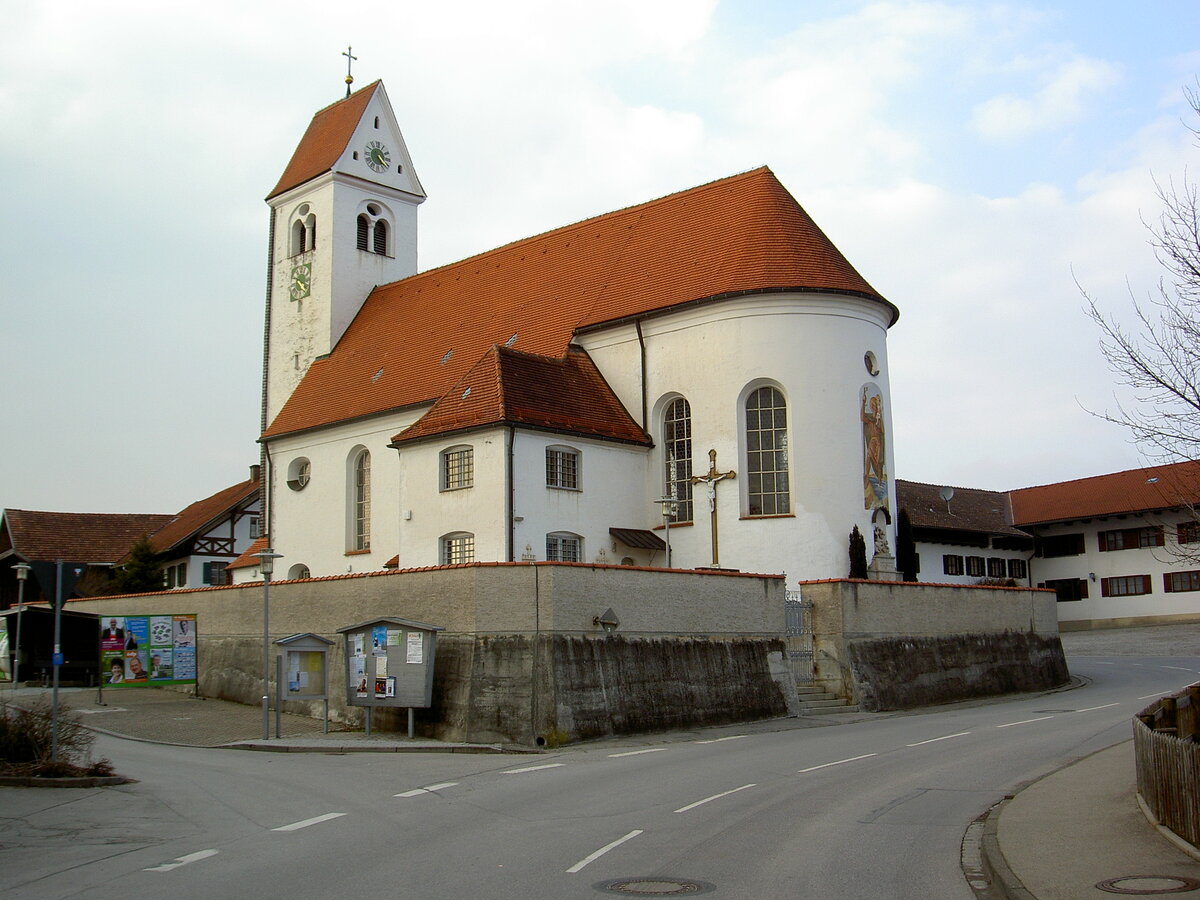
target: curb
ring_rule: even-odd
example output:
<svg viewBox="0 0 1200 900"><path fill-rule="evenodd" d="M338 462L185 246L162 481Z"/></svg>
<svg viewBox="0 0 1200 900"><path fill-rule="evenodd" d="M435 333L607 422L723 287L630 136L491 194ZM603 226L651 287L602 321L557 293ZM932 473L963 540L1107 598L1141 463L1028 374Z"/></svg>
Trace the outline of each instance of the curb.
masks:
<svg viewBox="0 0 1200 900"><path fill-rule="evenodd" d="M367 753L443 753L476 754L537 754L542 751L533 750L511 749L489 745L456 746L424 745L403 746L405 745L333 744L323 746L308 744L300 746L285 744L269 744L245 742L236 742L219 746L213 749L224 749L273 753L321 753L328 754Z"/></svg>
<svg viewBox="0 0 1200 900"><path fill-rule="evenodd" d="M998 841L998 825L1000 816L1005 806L1016 796L1016 792L1005 795L1004 799L992 807L985 818L981 843L981 853L983 869L1000 897L1010 900L1036 900L1036 898L1023 884L1007 863Z"/></svg>
<svg viewBox="0 0 1200 900"><path fill-rule="evenodd" d="M83 788L101 787L137 783L136 779L119 776L85 776L50 778L31 776L0 776L0 786L18 787Z"/></svg>

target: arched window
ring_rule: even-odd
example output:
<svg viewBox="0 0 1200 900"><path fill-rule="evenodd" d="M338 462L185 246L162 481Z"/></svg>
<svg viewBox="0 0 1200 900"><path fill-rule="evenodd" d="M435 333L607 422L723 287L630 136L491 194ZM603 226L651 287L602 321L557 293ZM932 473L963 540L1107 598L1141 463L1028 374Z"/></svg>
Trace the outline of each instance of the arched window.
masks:
<svg viewBox="0 0 1200 900"><path fill-rule="evenodd" d="M304 251L304 224L302 220L296 219L292 224L291 229L289 255L294 256Z"/></svg>
<svg viewBox="0 0 1200 900"><path fill-rule="evenodd" d="M474 534L465 532L457 532L445 535L440 540L440 560L442 565L451 565L474 562Z"/></svg>
<svg viewBox="0 0 1200 900"><path fill-rule="evenodd" d="M582 538L578 535L565 532L547 534L546 543L546 561L555 561L578 562L582 560Z"/></svg>
<svg viewBox="0 0 1200 900"><path fill-rule="evenodd" d="M389 254L390 223L391 213L384 205L378 202L367 202L361 207L357 219L357 229L356 240L358 249L364 251L386 256Z"/></svg>
<svg viewBox="0 0 1200 900"><path fill-rule="evenodd" d="M351 502L352 534L351 549L356 550L370 550L371 488L371 463L369 450L361 449L354 459L352 470L353 481Z"/></svg>
<svg viewBox="0 0 1200 900"><path fill-rule="evenodd" d="M473 487L474 464L473 459L473 448L469 446L456 446L441 452L441 465L440 490L445 491Z"/></svg>
<svg viewBox="0 0 1200 900"><path fill-rule="evenodd" d="M309 205L305 202L296 211L289 230L289 257L314 249L316 237L316 218Z"/></svg>
<svg viewBox="0 0 1200 900"><path fill-rule="evenodd" d="M751 391L745 402L745 442L747 467L747 511L749 515L777 515L790 513L790 496L787 417L786 405L782 393L774 387L764 386Z"/></svg>
<svg viewBox="0 0 1200 900"><path fill-rule="evenodd" d="M674 522L688 522L692 521L692 442L690 405L685 398L677 398L670 403L664 412L663 433L663 442L665 469L665 495L676 500L676 511L670 520Z"/></svg>
<svg viewBox="0 0 1200 900"><path fill-rule="evenodd" d="M546 483L548 487L571 490L580 490L580 451L567 447L556 446L546 448Z"/></svg>
<svg viewBox="0 0 1200 900"><path fill-rule="evenodd" d="M288 569L288 580L306 579L311 577L309 567L303 564L295 564Z"/></svg>

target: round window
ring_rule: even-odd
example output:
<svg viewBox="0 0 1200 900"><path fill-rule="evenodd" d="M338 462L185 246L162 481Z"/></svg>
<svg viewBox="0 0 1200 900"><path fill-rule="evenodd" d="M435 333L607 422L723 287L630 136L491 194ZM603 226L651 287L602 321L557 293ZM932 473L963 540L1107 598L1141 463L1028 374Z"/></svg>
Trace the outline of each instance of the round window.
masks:
<svg viewBox="0 0 1200 900"><path fill-rule="evenodd" d="M876 377L880 372L875 354L871 351L867 351L864 356L864 364L869 374Z"/></svg>
<svg viewBox="0 0 1200 900"><path fill-rule="evenodd" d="M310 481L310 472L311 468L309 459L301 457L295 459L289 464L287 486L294 491L299 491L304 489Z"/></svg>

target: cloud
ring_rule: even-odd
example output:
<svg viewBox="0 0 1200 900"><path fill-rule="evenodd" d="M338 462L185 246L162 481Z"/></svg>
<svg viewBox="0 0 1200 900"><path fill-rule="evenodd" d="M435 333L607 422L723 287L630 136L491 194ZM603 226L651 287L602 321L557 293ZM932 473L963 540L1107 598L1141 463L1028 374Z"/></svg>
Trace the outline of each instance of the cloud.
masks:
<svg viewBox="0 0 1200 900"><path fill-rule="evenodd" d="M1039 132L1061 130L1086 114L1088 101L1120 81L1121 67L1105 61L1081 56L1054 66L1040 77L1041 86L1029 96L1019 96L1011 93L994 96L975 107L972 124L975 130L984 137L994 139L1011 139Z"/></svg>

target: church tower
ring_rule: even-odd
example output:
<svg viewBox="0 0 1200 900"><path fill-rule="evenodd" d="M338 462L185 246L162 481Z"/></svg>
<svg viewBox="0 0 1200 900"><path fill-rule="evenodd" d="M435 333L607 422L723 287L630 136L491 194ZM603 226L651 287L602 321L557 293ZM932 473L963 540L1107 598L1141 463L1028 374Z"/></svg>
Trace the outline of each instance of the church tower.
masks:
<svg viewBox="0 0 1200 900"><path fill-rule="evenodd" d="M331 352L373 288L417 273L417 207L426 199L382 83L377 81L316 113L279 181L266 199L271 208L271 250L268 290L262 427L266 428L282 408L314 360Z"/></svg>

